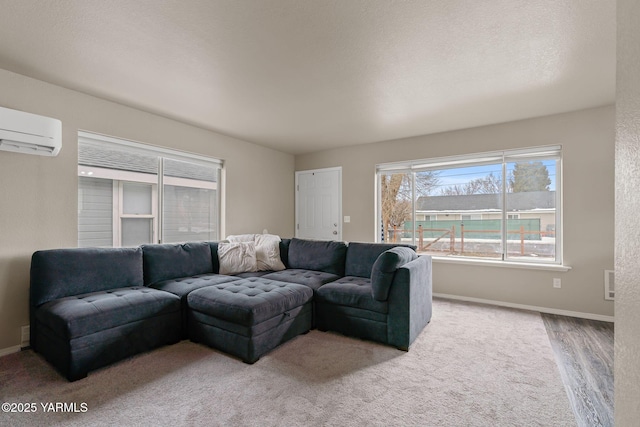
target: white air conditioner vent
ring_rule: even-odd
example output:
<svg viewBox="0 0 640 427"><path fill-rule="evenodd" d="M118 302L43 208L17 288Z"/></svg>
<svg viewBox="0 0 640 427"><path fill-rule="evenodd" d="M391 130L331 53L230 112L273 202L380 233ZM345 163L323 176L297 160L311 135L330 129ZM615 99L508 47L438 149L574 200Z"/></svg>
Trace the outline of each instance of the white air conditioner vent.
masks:
<svg viewBox="0 0 640 427"><path fill-rule="evenodd" d="M59 152L61 148L62 132L62 126L60 120L6 108L0 106L0 150L31 154L50 156L56 156Z"/></svg>

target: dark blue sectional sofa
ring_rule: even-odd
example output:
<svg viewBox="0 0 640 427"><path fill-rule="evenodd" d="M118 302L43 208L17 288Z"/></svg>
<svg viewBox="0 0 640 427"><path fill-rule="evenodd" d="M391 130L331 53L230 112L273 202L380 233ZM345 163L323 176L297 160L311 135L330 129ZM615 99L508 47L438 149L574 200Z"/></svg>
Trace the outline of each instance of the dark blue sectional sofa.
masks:
<svg viewBox="0 0 640 427"><path fill-rule="evenodd" d="M287 340L315 328L388 344L406 351L430 320L432 306L431 257L417 255L412 247L388 244L350 243L294 239L282 239L279 251L286 270L241 273L233 276L219 274L218 242L193 242L181 244L154 244L133 248L79 248L46 250L33 253L31 268L30 306L31 346L71 381L85 377L88 372L133 355L188 338L233 355L248 363L254 363L264 354Z"/></svg>

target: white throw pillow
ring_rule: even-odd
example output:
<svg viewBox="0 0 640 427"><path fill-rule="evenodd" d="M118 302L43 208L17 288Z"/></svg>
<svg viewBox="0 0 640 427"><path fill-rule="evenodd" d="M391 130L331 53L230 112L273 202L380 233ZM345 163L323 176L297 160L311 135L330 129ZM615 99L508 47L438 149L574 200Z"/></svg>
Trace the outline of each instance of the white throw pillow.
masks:
<svg viewBox="0 0 640 427"><path fill-rule="evenodd" d="M227 240L230 242L234 243L241 242L255 242L255 237L258 235L254 234L241 234L239 235L233 235L227 236Z"/></svg>
<svg viewBox="0 0 640 427"><path fill-rule="evenodd" d="M256 248L254 242L246 242L224 243L222 242L218 244L218 254L220 265L220 274L236 274L246 272L252 272L256 271Z"/></svg>
<svg viewBox="0 0 640 427"><path fill-rule="evenodd" d="M279 236L267 234L257 234L255 237L257 269L257 271L277 271L284 270L285 267L280 258L280 250L279 245L281 240Z"/></svg>

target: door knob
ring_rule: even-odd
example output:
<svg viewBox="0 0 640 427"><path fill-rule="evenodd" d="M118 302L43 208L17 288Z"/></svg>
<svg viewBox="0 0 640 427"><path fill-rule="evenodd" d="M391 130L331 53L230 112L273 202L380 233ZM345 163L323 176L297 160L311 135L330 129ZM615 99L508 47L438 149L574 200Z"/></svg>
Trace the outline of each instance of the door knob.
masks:
<svg viewBox="0 0 640 427"><path fill-rule="evenodd" d="M337 231L333 231L333 234L336 235L339 233Z"/></svg>
<svg viewBox="0 0 640 427"><path fill-rule="evenodd" d="M336 227L339 225L336 223L334 223L334 226Z"/></svg>

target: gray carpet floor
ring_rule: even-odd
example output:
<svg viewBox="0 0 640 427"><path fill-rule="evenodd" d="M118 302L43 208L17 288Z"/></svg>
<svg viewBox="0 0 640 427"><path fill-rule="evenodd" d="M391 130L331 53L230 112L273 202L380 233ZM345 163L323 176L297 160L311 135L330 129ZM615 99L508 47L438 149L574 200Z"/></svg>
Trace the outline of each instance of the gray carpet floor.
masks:
<svg viewBox="0 0 640 427"><path fill-rule="evenodd" d="M436 299L432 321L408 352L331 333L312 331L277 348L252 366L212 349L186 341L137 356L89 374L85 379L70 384L33 351L25 351L0 358L0 402L35 404L36 411L29 413L0 412L0 425L157 426L201 425L240 426L307 426L321 425L350 426L576 426L575 421L540 313Z"/></svg>

